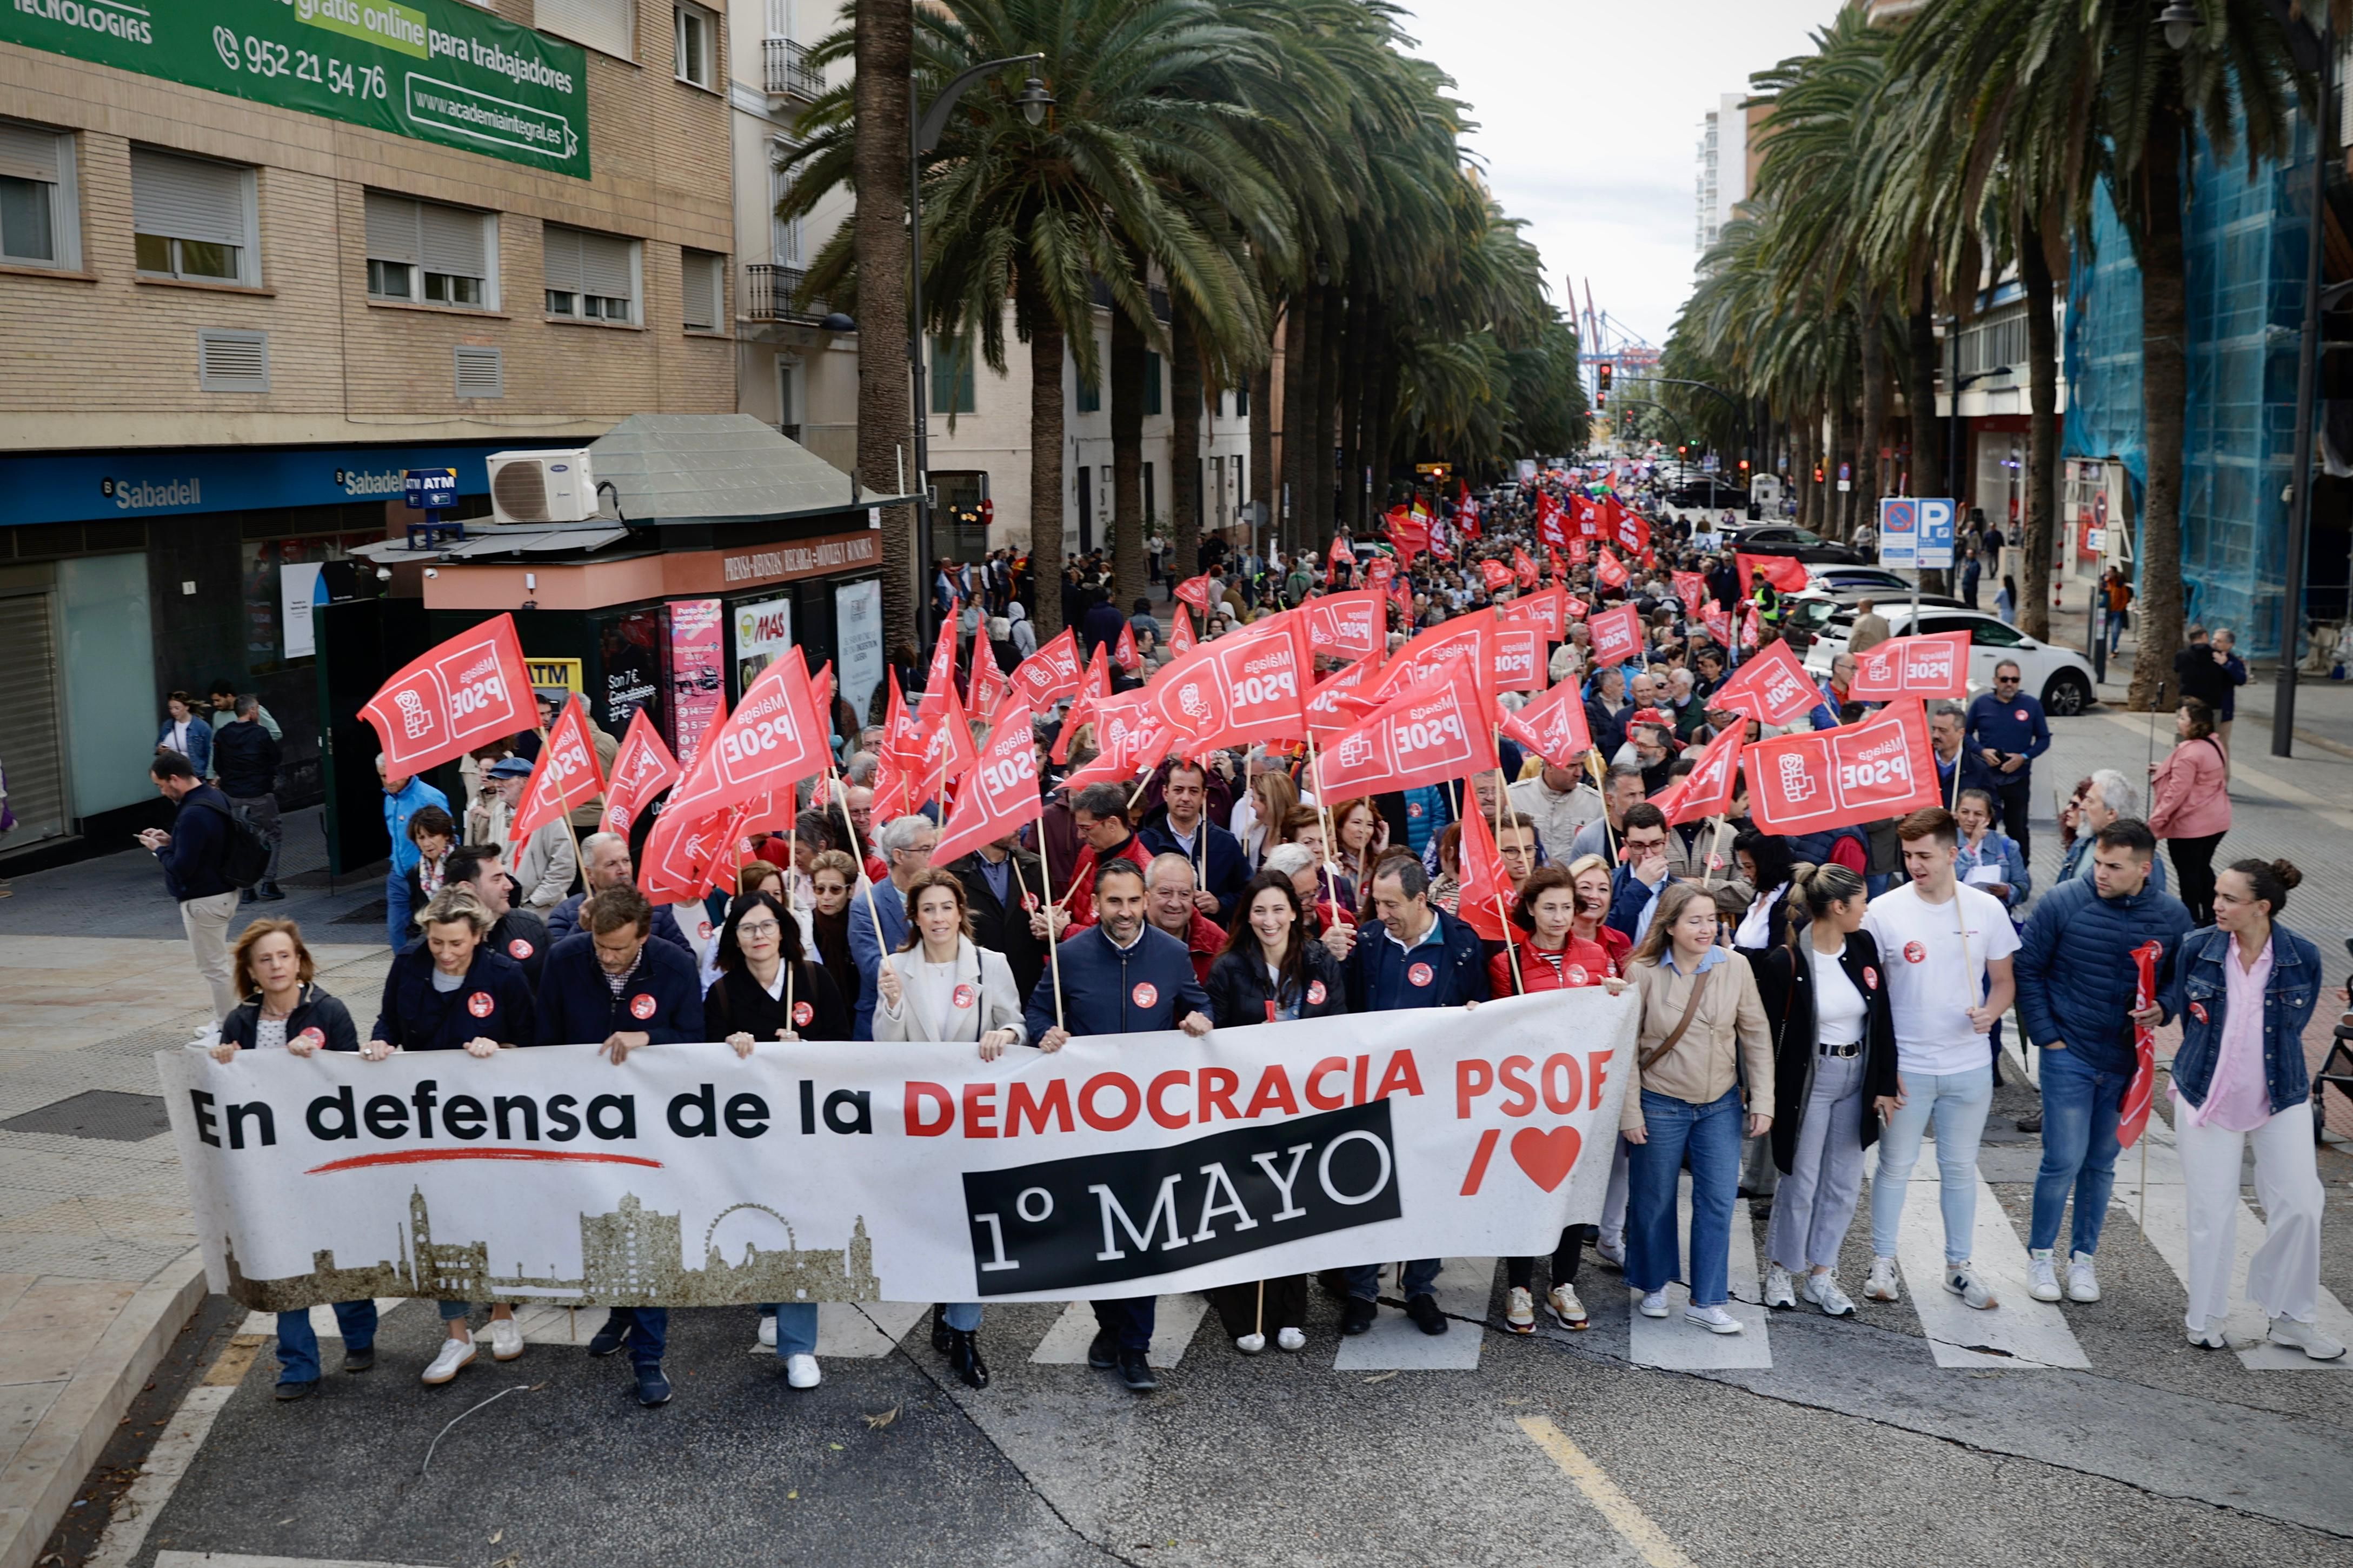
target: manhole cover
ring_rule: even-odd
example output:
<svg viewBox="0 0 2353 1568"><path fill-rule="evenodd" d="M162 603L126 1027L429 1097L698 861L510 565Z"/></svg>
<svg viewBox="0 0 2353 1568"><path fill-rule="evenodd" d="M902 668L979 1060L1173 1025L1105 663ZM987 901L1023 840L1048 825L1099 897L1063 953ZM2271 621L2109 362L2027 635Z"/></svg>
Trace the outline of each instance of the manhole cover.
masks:
<svg viewBox="0 0 2353 1568"><path fill-rule="evenodd" d="M171 1130L163 1097L107 1090L90 1090L0 1122L0 1130L126 1142L142 1141Z"/></svg>

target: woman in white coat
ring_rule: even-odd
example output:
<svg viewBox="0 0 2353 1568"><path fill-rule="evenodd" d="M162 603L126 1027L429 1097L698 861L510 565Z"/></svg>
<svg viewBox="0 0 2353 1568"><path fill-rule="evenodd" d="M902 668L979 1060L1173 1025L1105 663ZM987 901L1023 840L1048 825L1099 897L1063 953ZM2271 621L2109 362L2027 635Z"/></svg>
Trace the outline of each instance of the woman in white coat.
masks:
<svg viewBox="0 0 2353 1568"><path fill-rule="evenodd" d="M934 867L916 875L905 892L910 929L899 951L884 957L876 974L878 999L871 1029L876 1042L973 1042L984 1062L997 1060L1008 1046L1024 1044L1023 998L1002 952L977 946L968 936L966 895L961 882L945 868ZM975 1389L987 1387L990 1376L976 1341L982 1313L978 1303L934 1304L933 1340L960 1380Z"/></svg>

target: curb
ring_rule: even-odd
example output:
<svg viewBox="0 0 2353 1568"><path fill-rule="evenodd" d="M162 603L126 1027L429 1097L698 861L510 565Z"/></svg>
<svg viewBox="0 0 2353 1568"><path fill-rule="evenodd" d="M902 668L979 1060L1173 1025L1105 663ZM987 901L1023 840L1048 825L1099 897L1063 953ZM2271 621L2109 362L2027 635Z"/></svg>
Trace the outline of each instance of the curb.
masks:
<svg viewBox="0 0 2353 1568"><path fill-rule="evenodd" d="M73 1374L0 1478L0 1568L32 1568L136 1394L207 1294L201 1248L192 1247L133 1295Z"/></svg>

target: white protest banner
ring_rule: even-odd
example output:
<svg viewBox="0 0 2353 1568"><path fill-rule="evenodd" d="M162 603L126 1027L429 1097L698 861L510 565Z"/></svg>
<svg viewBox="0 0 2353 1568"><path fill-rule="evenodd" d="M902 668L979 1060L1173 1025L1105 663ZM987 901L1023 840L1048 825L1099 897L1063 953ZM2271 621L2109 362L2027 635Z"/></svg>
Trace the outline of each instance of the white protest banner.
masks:
<svg viewBox="0 0 2353 1568"><path fill-rule="evenodd" d="M1076 1039L1053 1055L1018 1047L985 1065L968 1045L762 1044L747 1061L722 1043L648 1047L614 1067L586 1044L500 1052L399 1054L380 1064L346 1053L245 1050L225 1066L195 1048L157 1055L212 1289L271 1311L367 1297L681 1306L802 1300L1058 1300L1152 1295L1395 1258L1545 1252L1566 1225L1599 1219L1635 1037L1636 997L1591 987L1492 1001L1470 1029L1451 1012L1403 1011L1219 1029L1198 1042L1176 1032Z"/></svg>

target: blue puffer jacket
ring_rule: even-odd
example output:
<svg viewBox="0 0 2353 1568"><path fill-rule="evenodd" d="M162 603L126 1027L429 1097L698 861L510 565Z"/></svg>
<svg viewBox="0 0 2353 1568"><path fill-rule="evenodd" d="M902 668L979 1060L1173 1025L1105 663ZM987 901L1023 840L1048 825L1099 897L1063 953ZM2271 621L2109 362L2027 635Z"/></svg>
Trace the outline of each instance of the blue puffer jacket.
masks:
<svg viewBox="0 0 2353 1568"><path fill-rule="evenodd" d="M1467 1001L1490 999L1490 984L1482 941L1468 924L1433 904L1430 910L1436 923L1435 941L1426 932L1424 942L1408 952L1379 921L1368 921L1360 931L1348 963L1351 1011L1362 1012L1456 1006Z"/></svg>
<svg viewBox="0 0 2353 1568"><path fill-rule="evenodd" d="M2025 924L2015 964L2019 1009L2030 1037L2035 1042L2060 1041L2088 1068L2129 1073L2135 1059L2130 1012L2137 982L2132 950L2151 939L2169 948L2190 928L2188 910L2177 898L2149 889L2124 898L2102 899L2090 879L2066 880L2044 896Z"/></svg>
<svg viewBox="0 0 2353 1568"><path fill-rule="evenodd" d="M2225 963L2234 962L2231 935L2209 926L2189 933L2177 945L2164 972L2159 999L2168 1019L2179 1018L2183 1034L2171 1068L2174 1084L2191 1104L2204 1105L2217 1061L2228 999ZM2265 990L2263 1041L2265 1078L2274 1115L2306 1100L2310 1091L2309 1071L2301 1044L2302 1033L2315 1010L2325 981L2316 946L2276 921L2273 926L2273 966Z"/></svg>

